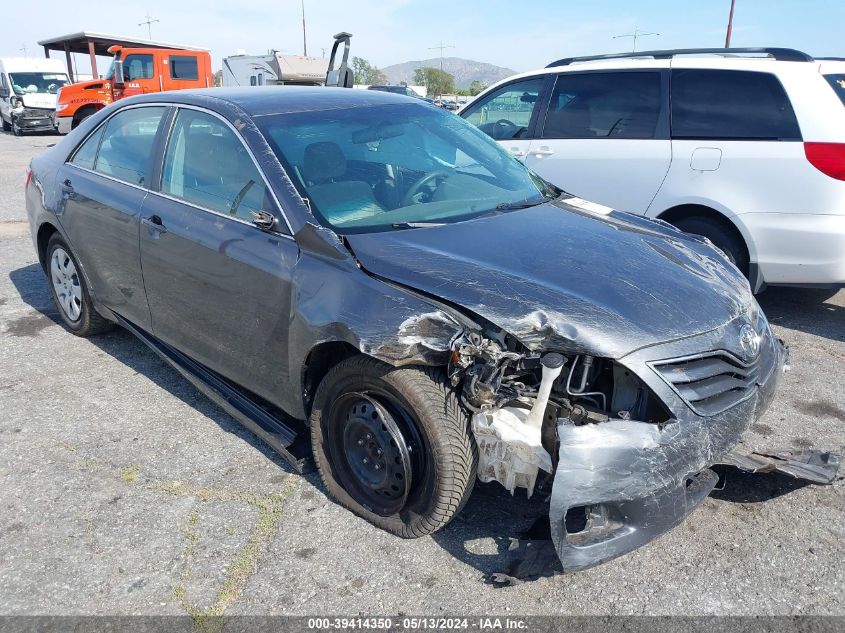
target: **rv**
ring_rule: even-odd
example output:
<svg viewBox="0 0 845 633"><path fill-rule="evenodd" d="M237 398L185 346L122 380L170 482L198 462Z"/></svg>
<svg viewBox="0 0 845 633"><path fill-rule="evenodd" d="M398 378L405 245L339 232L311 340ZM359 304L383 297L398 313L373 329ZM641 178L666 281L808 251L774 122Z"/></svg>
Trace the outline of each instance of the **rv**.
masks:
<svg viewBox="0 0 845 633"><path fill-rule="evenodd" d="M0 58L0 116L4 132L12 131L16 136L20 136L26 131L55 131L53 116L56 106L58 90L70 82L63 63L57 59L27 58Z"/></svg>
<svg viewBox="0 0 845 633"><path fill-rule="evenodd" d="M328 59L309 57L294 55L284 55L273 50L270 54L260 56L242 55L231 56L223 59L222 86L300 85L319 86L324 85L328 66Z"/></svg>

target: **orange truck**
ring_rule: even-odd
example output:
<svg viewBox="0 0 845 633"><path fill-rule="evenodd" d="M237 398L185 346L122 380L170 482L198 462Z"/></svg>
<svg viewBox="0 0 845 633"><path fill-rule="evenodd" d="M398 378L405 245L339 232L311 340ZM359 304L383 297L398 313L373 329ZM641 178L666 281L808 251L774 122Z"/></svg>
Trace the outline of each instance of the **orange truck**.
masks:
<svg viewBox="0 0 845 633"><path fill-rule="evenodd" d="M206 51L195 49L147 48L127 48L112 45L107 51L115 56L108 71L102 79L76 83L65 86L58 92L55 121L59 134L66 134L86 118L120 98L140 94L182 89L209 87L213 85L210 54Z"/></svg>

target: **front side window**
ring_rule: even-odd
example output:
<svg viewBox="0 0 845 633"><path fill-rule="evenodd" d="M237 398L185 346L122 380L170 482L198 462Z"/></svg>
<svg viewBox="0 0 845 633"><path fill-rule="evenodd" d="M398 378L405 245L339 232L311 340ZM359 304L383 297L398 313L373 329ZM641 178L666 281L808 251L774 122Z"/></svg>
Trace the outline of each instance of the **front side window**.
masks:
<svg viewBox="0 0 845 633"><path fill-rule="evenodd" d="M144 185L147 177L155 137L166 108L162 106L151 106L125 109L110 118L106 124L94 165L95 171L135 185Z"/></svg>
<svg viewBox="0 0 845 633"><path fill-rule="evenodd" d="M124 60L124 81L131 81L143 79L150 79L154 77L154 59L152 54L129 54Z"/></svg>
<svg viewBox="0 0 845 633"><path fill-rule="evenodd" d="M162 192L206 209L252 222L254 218L252 212L271 210L265 183L251 157L241 141L222 120L203 112L183 108L178 114L166 150L161 187Z"/></svg>
<svg viewBox="0 0 845 633"><path fill-rule="evenodd" d="M198 61L196 56L189 56L171 55L169 58L170 73L172 79L183 80L198 80Z"/></svg>
<svg viewBox="0 0 845 633"><path fill-rule="evenodd" d="M599 72L562 74L557 78L541 137L553 139L586 138L650 139L655 137L660 117L661 105L661 77L659 72Z"/></svg>
<svg viewBox="0 0 845 633"><path fill-rule="evenodd" d="M801 133L789 99L776 75L760 72L688 69L672 70L671 79L672 138L682 139L771 140L801 140Z"/></svg>
<svg viewBox="0 0 845 633"><path fill-rule="evenodd" d="M536 77L531 79L520 81L504 86L469 106L461 115L466 120L494 139L499 140L525 138L527 134L532 115L537 106L544 77Z"/></svg>
<svg viewBox="0 0 845 633"><path fill-rule="evenodd" d="M555 190L480 131L459 117L423 102L257 116L256 122L302 196L308 199L312 210L320 222L342 234L411 228L418 224L458 222L483 215L502 213L541 203L556 194Z"/></svg>
<svg viewBox="0 0 845 633"><path fill-rule="evenodd" d="M68 84L69 82L67 75L63 73L33 72L16 72L10 74L10 78L14 92L20 96L33 93L39 93L56 94L60 88Z"/></svg>

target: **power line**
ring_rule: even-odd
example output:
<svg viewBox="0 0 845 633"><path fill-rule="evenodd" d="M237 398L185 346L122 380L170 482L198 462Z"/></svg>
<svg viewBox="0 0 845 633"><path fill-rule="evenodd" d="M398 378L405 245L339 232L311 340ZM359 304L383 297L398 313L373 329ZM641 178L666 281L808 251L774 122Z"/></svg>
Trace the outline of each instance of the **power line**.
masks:
<svg viewBox="0 0 845 633"><path fill-rule="evenodd" d="M618 35L613 37L613 39L626 38L630 37L633 41L632 52L636 52L637 40L638 38L646 36L660 36L660 33L652 32L644 32L635 27L634 31L631 33Z"/></svg>
<svg viewBox="0 0 845 633"><path fill-rule="evenodd" d="M441 40L440 44L436 46L430 47L429 46L429 50L440 50L440 67L441 73L443 70L443 53L444 49L451 48L455 48L455 45L447 45Z"/></svg>
<svg viewBox="0 0 845 633"><path fill-rule="evenodd" d="M160 20L151 17L148 11L145 16L146 20L138 24L139 27L146 25L148 29L148 39L150 40L152 39L151 34L151 24L160 22Z"/></svg>

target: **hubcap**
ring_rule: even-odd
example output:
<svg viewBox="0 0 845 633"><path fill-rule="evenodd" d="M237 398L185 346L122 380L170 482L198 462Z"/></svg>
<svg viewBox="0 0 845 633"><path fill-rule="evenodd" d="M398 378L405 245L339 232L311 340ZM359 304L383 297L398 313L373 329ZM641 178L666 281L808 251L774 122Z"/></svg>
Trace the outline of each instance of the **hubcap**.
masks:
<svg viewBox="0 0 845 633"><path fill-rule="evenodd" d="M383 404L368 394L350 393L339 397L332 406L329 434L334 440L333 453L340 468L341 484L356 501L371 511L384 516L389 516L398 512L404 505L411 489L413 474L411 454L406 440L393 415Z"/></svg>
<svg viewBox="0 0 845 633"><path fill-rule="evenodd" d="M82 294L79 277L73 261L65 250L60 247L54 250L51 258L50 271L52 284L59 304L66 317L74 322L80 319L82 308Z"/></svg>

